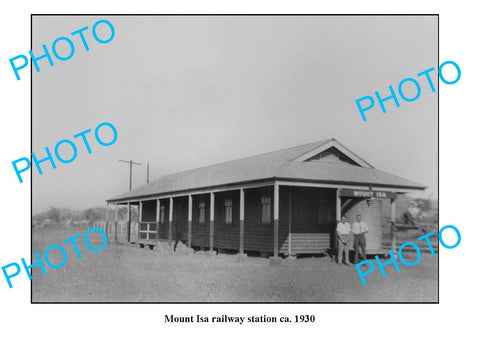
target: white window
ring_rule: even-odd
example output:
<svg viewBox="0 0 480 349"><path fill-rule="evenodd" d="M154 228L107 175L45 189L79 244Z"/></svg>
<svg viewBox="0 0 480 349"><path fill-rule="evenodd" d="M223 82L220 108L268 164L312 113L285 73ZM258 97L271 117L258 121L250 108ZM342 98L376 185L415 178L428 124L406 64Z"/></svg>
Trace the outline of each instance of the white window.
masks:
<svg viewBox="0 0 480 349"><path fill-rule="evenodd" d="M232 208L232 199L225 199L225 223L228 224L232 224L233 220L232 213L233 209Z"/></svg>
<svg viewBox="0 0 480 349"><path fill-rule="evenodd" d="M165 206L161 205L160 208L160 215L159 220L160 218L160 224L164 224L165 220Z"/></svg>
<svg viewBox="0 0 480 349"><path fill-rule="evenodd" d="M205 222L205 201L200 201L199 204L199 216L198 220L199 224L204 224Z"/></svg>
<svg viewBox="0 0 480 349"><path fill-rule="evenodd" d="M261 223L263 224L267 224L271 223L271 209L272 207L271 202L271 198L270 196L262 195L261 200Z"/></svg>

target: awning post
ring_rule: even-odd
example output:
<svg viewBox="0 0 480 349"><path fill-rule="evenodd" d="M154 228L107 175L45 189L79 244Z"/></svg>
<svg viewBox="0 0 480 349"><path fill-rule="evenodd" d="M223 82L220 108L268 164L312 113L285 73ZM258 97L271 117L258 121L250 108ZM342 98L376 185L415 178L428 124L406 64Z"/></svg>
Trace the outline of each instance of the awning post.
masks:
<svg viewBox="0 0 480 349"><path fill-rule="evenodd" d="M394 254L398 253L397 252L396 247L396 215L395 208L396 210L395 204L395 200L393 197L391 200L391 229L392 237L391 248Z"/></svg>
<svg viewBox="0 0 480 349"><path fill-rule="evenodd" d="M239 222L240 226L239 237L240 241L239 242L239 252L240 254L244 254L244 225L245 197L244 189L242 187L240 190L240 213Z"/></svg>
<svg viewBox="0 0 480 349"><path fill-rule="evenodd" d="M215 211L215 196L213 192L211 192L210 195L210 222L209 241L209 248L210 252L213 252L214 242L214 229L215 221L214 223Z"/></svg>

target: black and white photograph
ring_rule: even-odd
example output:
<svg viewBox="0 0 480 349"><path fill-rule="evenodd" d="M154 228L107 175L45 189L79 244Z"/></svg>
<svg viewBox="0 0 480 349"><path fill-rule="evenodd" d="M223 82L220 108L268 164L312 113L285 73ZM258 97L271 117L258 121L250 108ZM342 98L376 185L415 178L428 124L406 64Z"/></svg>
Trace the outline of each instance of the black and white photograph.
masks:
<svg viewBox="0 0 480 349"><path fill-rule="evenodd" d="M470 348L475 341L477 323L472 317L478 310L477 248L480 243L475 206L478 172L474 154L478 146L477 81L480 76L477 12L472 2L367 1L197 0L48 2L27 0L0 3L0 83L1 87L0 168L2 182L0 264L0 293L2 348L181 348L309 347Z"/></svg>
<svg viewBox="0 0 480 349"><path fill-rule="evenodd" d="M430 68L438 70L438 15L116 15L112 16L36 15L32 17L32 52L41 54L44 43L52 56L38 59L39 72L32 66L32 146L36 155L32 162L32 258L52 245L63 246L49 249L47 272L32 267L32 302L80 303L190 303L438 303L438 235L421 238L438 229L439 148L438 143L438 74L421 74ZM398 84L406 78L416 78L417 91L414 83Z"/></svg>

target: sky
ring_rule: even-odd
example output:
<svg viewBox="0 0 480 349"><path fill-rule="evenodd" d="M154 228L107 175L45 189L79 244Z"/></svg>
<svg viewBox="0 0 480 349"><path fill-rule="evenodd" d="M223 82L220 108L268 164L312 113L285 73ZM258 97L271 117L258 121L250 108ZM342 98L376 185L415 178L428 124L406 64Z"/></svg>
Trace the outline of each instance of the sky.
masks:
<svg viewBox="0 0 480 349"><path fill-rule="evenodd" d="M438 92L431 91L425 79L418 78L421 88L420 98L410 104L400 99L399 109L390 101L385 102L387 113L383 114L378 105L366 113L368 121L363 122L354 100L378 92L387 97L389 84L396 90L400 81L435 66L432 78L437 91L438 33L436 16L125 16L34 16L33 21L33 54L41 55L43 43L51 50L53 41L60 36L70 37L76 46L74 56L65 62L54 59L54 67L45 60L38 61L41 71L32 73L32 146L39 159L45 156L45 146L52 151L59 140L70 139L78 145L78 157L68 165L58 162L55 170L47 163L42 164L43 176L33 169L33 213L41 212L53 206L80 209L105 205L105 200L129 190L129 166L118 160L132 160L142 164L133 168L133 188L146 183L146 163L150 163L150 180L166 174L331 138L335 138L378 169L424 184L429 188L416 196L438 198ZM95 42L90 29L98 19L108 19L116 29L114 39L105 45ZM111 122L118 131L117 141L109 147L100 146L93 135L94 128L102 122ZM72 136L90 128L89 141L93 153L88 153L80 140ZM90 49L86 53L78 36L72 37L70 33L86 26L90 28L84 32ZM103 38L110 36L107 27L98 25L98 35ZM416 94L406 85L405 95ZM63 154L67 158L69 153L66 146ZM106 131L101 137L110 138Z"/></svg>

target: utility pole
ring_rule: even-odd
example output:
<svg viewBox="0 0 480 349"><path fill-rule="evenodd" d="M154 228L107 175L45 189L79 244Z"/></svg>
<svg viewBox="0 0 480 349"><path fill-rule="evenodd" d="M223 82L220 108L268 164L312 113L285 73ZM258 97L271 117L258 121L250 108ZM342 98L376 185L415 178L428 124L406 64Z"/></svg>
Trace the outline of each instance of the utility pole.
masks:
<svg viewBox="0 0 480 349"><path fill-rule="evenodd" d="M118 160L121 162L128 163L130 166L130 181L129 190L132 190L132 166L133 164L138 165L142 165L139 163L134 162L131 160L127 161L123 160Z"/></svg>
<svg viewBox="0 0 480 349"><path fill-rule="evenodd" d="M139 163L134 162L131 160L128 161L124 160L118 160L121 162L128 163L130 167L130 172L129 189L131 192L132 188L132 165L142 165ZM128 214L127 229L127 240L130 241L130 233L131 235L130 228L131 215L130 202L129 204Z"/></svg>

